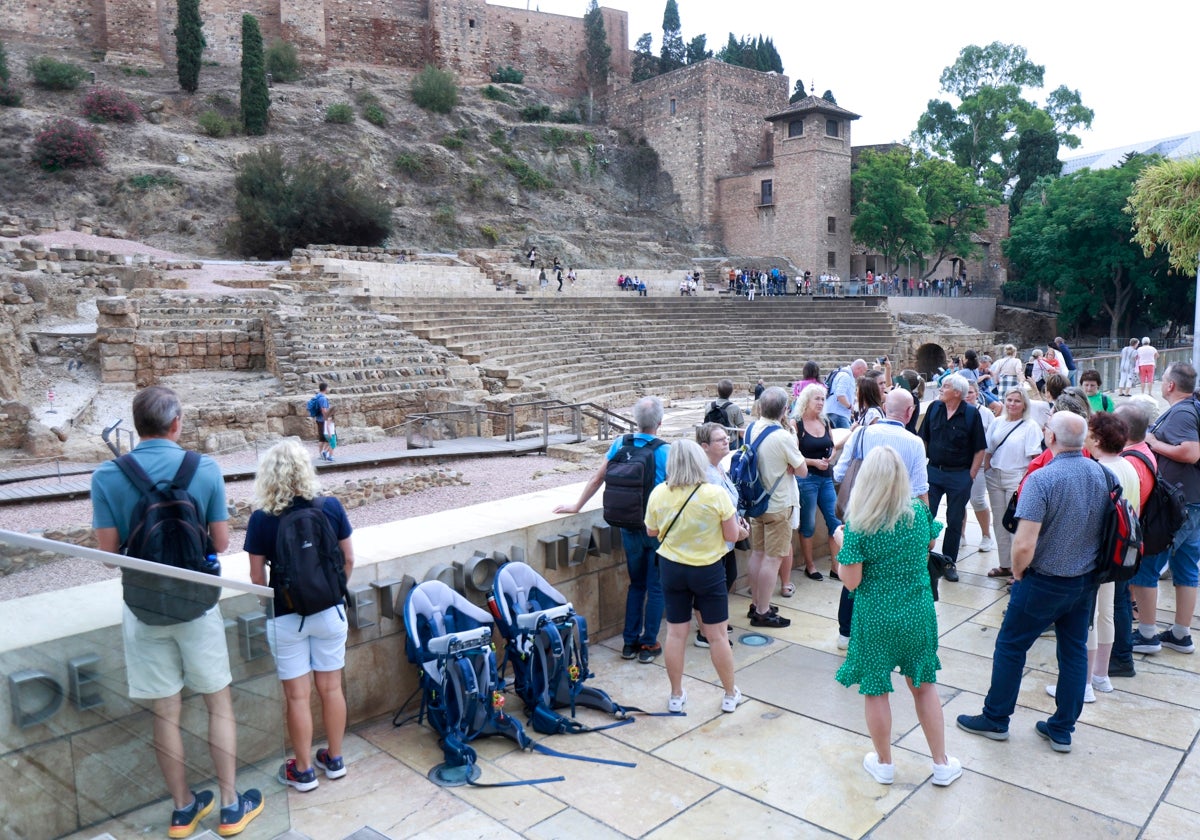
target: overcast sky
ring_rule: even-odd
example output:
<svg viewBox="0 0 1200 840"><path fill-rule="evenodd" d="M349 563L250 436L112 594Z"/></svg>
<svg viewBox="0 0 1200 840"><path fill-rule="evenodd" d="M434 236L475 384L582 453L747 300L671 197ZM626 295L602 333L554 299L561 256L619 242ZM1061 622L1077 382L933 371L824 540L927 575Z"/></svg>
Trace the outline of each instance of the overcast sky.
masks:
<svg viewBox="0 0 1200 840"><path fill-rule="evenodd" d="M854 145L906 140L931 98L945 98L938 81L943 68L953 63L964 46L999 41L1025 46L1031 60L1046 67L1044 90L1026 93L1041 104L1049 91L1063 84L1080 91L1084 104L1096 111L1092 129L1079 133L1084 145L1078 150L1061 149L1059 158L1200 130L1200 77L1191 40L1200 24L1200 6L1193 0L1158 0L1147 7L1020 0L986 4L947 0L919 0L907 3L870 0L833 4L803 4L772 0L678 0L684 44L701 33L715 52L729 36L771 36L793 86L799 76L819 94L831 89L839 105L863 116L853 126ZM631 46L642 33L652 32L655 55L661 47L662 18L666 0L601 0L600 5L628 12ZM494 4L576 16L586 13L588 0L488 0Z"/></svg>

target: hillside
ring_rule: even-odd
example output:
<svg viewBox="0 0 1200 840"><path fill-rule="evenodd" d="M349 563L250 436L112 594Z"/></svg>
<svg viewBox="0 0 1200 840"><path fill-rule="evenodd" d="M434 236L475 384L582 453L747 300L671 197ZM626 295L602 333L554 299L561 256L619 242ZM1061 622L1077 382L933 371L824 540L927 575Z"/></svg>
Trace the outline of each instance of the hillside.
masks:
<svg viewBox="0 0 1200 840"><path fill-rule="evenodd" d="M234 179L237 156L273 143L293 159L303 152L350 164L365 181L377 185L393 202L394 233L387 244L430 252L470 247L537 247L580 267L623 264L669 267L711 251L699 245L682 217L668 177L658 168L656 155L633 139L605 127L522 121L523 107L544 105L557 114L580 105L517 85L497 86L514 104L486 99L482 87L459 88L459 105L447 116L425 112L410 101L411 73L373 68L340 68L271 87L271 127L266 137L207 137L197 120L207 109L236 117L240 69L205 65L196 95L181 92L173 68L144 69L108 65L87 55L6 42L12 80L25 98L22 107L0 109L0 210L28 216L91 216L127 230L130 236L158 248L210 258L231 256L223 246L223 231L234 214ZM149 117L132 125L99 125L106 157L104 168L49 174L29 164L32 137L48 119L67 116L83 122L78 105L89 83L67 93L34 88L26 63L44 53L94 72L97 83L126 91ZM362 119L364 95L374 96L388 117L384 128ZM350 103L356 119L345 126L324 121L328 105Z"/></svg>

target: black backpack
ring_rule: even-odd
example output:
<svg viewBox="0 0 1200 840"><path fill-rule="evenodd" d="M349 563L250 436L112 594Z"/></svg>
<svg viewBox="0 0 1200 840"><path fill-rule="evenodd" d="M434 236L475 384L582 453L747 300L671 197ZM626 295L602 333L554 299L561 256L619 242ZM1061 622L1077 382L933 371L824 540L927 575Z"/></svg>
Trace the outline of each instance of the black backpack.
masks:
<svg viewBox="0 0 1200 840"><path fill-rule="evenodd" d="M280 516L272 562L272 584L287 608L303 618L343 603L347 594L345 560L335 532L318 500L308 501L297 498L291 507Z"/></svg>
<svg viewBox="0 0 1200 840"><path fill-rule="evenodd" d="M1182 489L1161 480L1160 475L1145 454L1135 450L1128 449L1120 453L1127 458L1133 457L1140 461L1154 477L1154 485L1139 513L1142 534L1144 555L1158 554L1170 548L1176 533L1182 526L1186 518L1186 502Z"/></svg>
<svg viewBox="0 0 1200 840"><path fill-rule="evenodd" d="M719 405L717 401L711 403L703 419L703 423L717 423L724 427L731 427L727 411L728 406L732 404L727 399L723 405Z"/></svg>
<svg viewBox="0 0 1200 840"><path fill-rule="evenodd" d="M124 555L193 571L204 571L207 555L215 554L201 505L186 491L201 461L198 453L187 451L174 477L169 481L153 482L132 454L121 456L114 461L140 495L131 516L129 534L119 550ZM220 587L182 581L149 572L122 569L123 599L135 616L145 624L159 626L196 620L219 601Z"/></svg>
<svg viewBox="0 0 1200 840"><path fill-rule="evenodd" d="M656 450L666 442L656 438L641 446L635 446L635 435L628 434L623 437L622 445L607 463L603 499L603 516L608 525L636 531L644 529L645 512L649 497L656 483Z"/></svg>

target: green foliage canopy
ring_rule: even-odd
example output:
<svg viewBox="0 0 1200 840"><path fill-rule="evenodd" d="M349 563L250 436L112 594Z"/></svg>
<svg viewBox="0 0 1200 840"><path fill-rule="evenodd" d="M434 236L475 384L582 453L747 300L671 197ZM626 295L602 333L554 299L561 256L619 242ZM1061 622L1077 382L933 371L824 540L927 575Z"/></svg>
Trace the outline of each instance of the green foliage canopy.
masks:
<svg viewBox="0 0 1200 840"><path fill-rule="evenodd" d="M631 63L631 78L634 83L646 80L659 74L659 60L651 51L652 37L651 33L645 33L638 38L635 46L635 50Z"/></svg>
<svg viewBox="0 0 1200 840"><path fill-rule="evenodd" d="M856 214L852 226L852 233L855 240L876 250L885 257L885 270L892 270L902 260L922 254L933 245L933 232L921 197L910 176L913 155L904 148L884 153L864 150L852 175L852 188Z"/></svg>
<svg viewBox="0 0 1200 840"><path fill-rule="evenodd" d="M663 21L663 38L660 53L660 72L668 72L683 66L686 58L686 52L681 32L681 25L678 7L676 0L666 0Z"/></svg>
<svg viewBox="0 0 1200 840"><path fill-rule="evenodd" d="M262 34L257 20L252 14L242 14L242 44L240 106L241 121L245 135L260 136L266 133L269 117L270 100L268 95L265 74Z"/></svg>
<svg viewBox="0 0 1200 840"><path fill-rule="evenodd" d="M449 114L458 102L458 92L454 76L450 72L442 70L432 65L428 65L415 77L411 90L413 101L421 108L437 113Z"/></svg>
<svg viewBox="0 0 1200 840"><path fill-rule="evenodd" d="M1200 255L1200 159L1165 161L1148 166L1141 172L1128 203L1127 211L1133 215L1134 239L1148 257L1160 246L1168 253L1171 267L1182 273L1193 274L1197 272Z"/></svg>
<svg viewBox="0 0 1200 840"><path fill-rule="evenodd" d="M612 49L609 44L603 17L596 0L590 0L589 6L583 20L585 35L585 62L588 96L588 121L592 122L593 114L595 88L606 88L611 67L611 57Z"/></svg>

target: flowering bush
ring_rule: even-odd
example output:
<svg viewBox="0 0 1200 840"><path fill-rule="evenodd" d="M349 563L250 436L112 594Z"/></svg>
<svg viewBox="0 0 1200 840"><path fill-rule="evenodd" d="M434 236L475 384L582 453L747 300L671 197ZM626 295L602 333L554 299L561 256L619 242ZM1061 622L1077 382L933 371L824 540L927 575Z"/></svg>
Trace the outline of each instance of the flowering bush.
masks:
<svg viewBox="0 0 1200 840"><path fill-rule="evenodd" d="M84 96L81 102L81 108L83 115L93 122L99 123L116 122L125 123L136 122L141 115L140 108L130 97L120 90L104 87L92 87Z"/></svg>
<svg viewBox="0 0 1200 840"><path fill-rule="evenodd" d="M69 168L80 168L103 165L103 157L99 136L94 128L63 118L47 124L34 137L32 162L47 171L57 171Z"/></svg>

